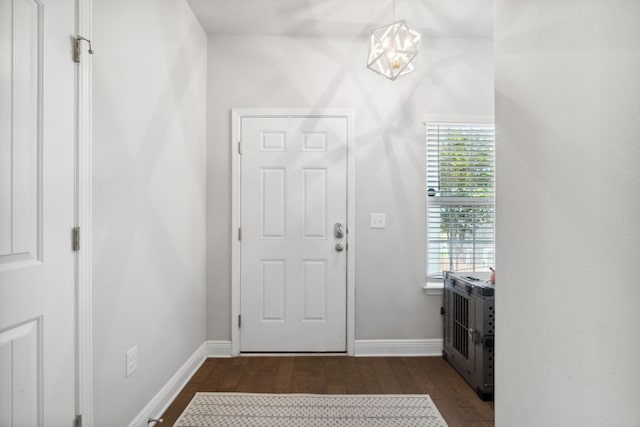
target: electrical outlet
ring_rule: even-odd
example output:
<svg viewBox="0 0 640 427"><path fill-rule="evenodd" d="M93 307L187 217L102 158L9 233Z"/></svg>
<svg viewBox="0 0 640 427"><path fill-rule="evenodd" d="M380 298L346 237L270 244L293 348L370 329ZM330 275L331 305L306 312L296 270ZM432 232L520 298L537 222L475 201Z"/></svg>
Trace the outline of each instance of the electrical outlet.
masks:
<svg viewBox="0 0 640 427"><path fill-rule="evenodd" d="M126 352L126 377L128 377L136 371L138 366L138 350L136 345Z"/></svg>
<svg viewBox="0 0 640 427"><path fill-rule="evenodd" d="M370 228L380 228L382 229L386 227L386 214L384 213L371 213L370 226Z"/></svg>

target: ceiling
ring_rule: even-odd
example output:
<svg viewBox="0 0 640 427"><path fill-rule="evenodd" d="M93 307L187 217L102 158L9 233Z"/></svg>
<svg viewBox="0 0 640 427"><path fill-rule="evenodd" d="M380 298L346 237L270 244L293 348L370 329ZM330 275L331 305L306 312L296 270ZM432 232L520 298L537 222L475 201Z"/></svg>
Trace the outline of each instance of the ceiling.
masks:
<svg viewBox="0 0 640 427"><path fill-rule="evenodd" d="M366 36L374 29L392 22L393 18L393 0L187 0L207 34L327 36ZM396 0L395 12L396 20L404 19L425 37L493 37L493 0Z"/></svg>

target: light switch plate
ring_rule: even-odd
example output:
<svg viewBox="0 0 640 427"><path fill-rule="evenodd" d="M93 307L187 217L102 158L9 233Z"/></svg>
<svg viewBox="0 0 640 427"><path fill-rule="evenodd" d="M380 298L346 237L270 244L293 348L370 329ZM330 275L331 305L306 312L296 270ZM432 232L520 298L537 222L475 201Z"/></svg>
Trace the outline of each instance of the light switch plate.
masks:
<svg viewBox="0 0 640 427"><path fill-rule="evenodd" d="M386 214L384 213L371 213L370 228L377 228L382 229L386 227Z"/></svg>

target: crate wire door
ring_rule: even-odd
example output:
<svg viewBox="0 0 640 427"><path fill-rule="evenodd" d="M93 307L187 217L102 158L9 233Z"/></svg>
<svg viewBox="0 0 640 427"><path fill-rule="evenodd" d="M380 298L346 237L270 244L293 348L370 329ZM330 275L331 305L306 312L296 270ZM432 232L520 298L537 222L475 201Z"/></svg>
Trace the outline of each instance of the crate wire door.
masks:
<svg viewBox="0 0 640 427"><path fill-rule="evenodd" d="M454 299L452 306L454 310L452 318L453 322L453 330L452 345L459 353L463 357L468 360L469 358L469 339L471 335L469 327L469 299L457 293L452 293L453 301Z"/></svg>

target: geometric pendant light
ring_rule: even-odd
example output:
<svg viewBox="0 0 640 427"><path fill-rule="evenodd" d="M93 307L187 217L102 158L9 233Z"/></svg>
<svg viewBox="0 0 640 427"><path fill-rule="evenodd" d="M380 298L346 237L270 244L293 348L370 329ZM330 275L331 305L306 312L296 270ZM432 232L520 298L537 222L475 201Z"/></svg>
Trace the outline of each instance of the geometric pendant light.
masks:
<svg viewBox="0 0 640 427"><path fill-rule="evenodd" d="M367 67L372 70L392 80L400 76L406 75L414 70L414 66L411 62L419 52L420 34L408 25L405 20L400 20L389 25L382 27L371 32L369 52ZM394 2L394 19L395 17L395 0Z"/></svg>

